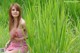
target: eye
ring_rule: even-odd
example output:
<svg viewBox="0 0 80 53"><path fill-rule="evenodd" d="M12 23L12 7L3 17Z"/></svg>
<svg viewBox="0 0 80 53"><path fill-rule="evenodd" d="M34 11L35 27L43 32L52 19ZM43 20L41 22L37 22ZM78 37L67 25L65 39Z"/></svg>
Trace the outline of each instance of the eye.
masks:
<svg viewBox="0 0 80 53"><path fill-rule="evenodd" d="M16 11L19 11L17 8Z"/></svg>
<svg viewBox="0 0 80 53"><path fill-rule="evenodd" d="M15 11L15 9L12 9L12 11Z"/></svg>

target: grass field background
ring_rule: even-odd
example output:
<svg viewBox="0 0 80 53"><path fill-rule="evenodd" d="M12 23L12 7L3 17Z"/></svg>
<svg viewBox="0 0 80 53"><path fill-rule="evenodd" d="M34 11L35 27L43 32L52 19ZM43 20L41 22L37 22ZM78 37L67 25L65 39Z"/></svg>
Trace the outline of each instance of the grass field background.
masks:
<svg viewBox="0 0 80 53"><path fill-rule="evenodd" d="M6 43L9 39L10 38L9 31L9 13L8 13L10 5L11 4L16 2L19 3L22 9L22 16L24 20L25 18L26 23L26 27L28 31L28 40L26 40L26 42L28 45L30 53L80 53L80 1L78 0L0 0L0 48L4 47Z"/></svg>

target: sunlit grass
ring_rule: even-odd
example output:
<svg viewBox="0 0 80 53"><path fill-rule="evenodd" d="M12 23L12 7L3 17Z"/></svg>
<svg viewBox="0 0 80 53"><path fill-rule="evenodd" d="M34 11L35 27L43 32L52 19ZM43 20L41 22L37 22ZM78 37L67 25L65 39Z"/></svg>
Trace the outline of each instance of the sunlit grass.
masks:
<svg viewBox="0 0 80 53"><path fill-rule="evenodd" d="M23 0L25 1L21 0L14 0L8 1L8 0L6 1L2 0L0 3L0 46L1 48L4 47L5 43L8 41L9 37L9 33L8 28L9 30L8 23L8 18L9 20L8 12L10 4L15 2L19 3L22 9L22 17L25 19L26 23L26 27L28 31L28 40L26 40L26 42L28 45L30 53L80 53L80 45L79 47L80 43L80 23L79 18L80 20L79 16L80 18L80 9L79 11L80 7L79 8L80 4L80 3L67 3L62 0L58 1L59 0L55 1L57 0ZM78 0L74 0L76 1Z"/></svg>

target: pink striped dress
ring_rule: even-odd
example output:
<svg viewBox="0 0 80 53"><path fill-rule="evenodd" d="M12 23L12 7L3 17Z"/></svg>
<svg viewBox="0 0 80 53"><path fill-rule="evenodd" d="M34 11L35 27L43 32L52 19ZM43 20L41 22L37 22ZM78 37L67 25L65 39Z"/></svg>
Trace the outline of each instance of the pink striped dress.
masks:
<svg viewBox="0 0 80 53"><path fill-rule="evenodd" d="M13 38L18 37L19 38L23 37L23 34L21 29L19 28L17 28L16 31L12 30L10 32L10 36L11 36L13 40L11 41L9 46L6 50L10 51L15 50L19 49L18 50L20 49L21 53L25 53L25 50L28 51L28 47L25 40L17 41ZM15 35L16 34L18 35Z"/></svg>

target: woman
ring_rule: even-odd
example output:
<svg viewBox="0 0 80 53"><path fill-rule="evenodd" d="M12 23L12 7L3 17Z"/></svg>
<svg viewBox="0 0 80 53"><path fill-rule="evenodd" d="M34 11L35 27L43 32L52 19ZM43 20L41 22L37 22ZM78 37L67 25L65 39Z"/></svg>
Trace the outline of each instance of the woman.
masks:
<svg viewBox="0 0 80 53"><path fill-rule="evenodd" d="M10 38L9 42L5 48L5 53L19 53L17 52L22 53L27 53L28 49L28 47L26 43L27 36L27 32L25 22L23 18L21 16L21 10L19 4L15 3L11 5L9 11L9 17L10 15L9 22L9 26Z"/></svg>

